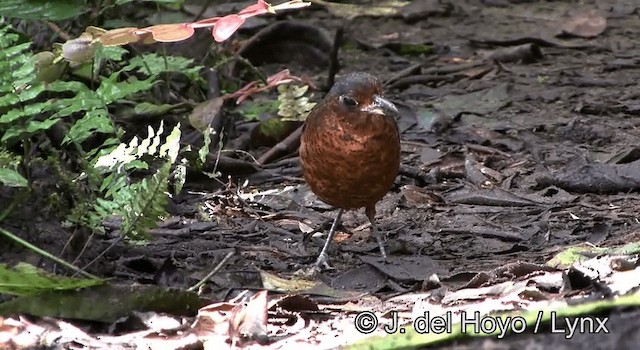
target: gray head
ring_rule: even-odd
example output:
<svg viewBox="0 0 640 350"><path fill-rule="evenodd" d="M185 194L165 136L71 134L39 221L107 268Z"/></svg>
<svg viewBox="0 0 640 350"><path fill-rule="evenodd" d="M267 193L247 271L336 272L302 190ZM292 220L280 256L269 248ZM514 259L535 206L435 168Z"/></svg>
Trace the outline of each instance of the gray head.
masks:
<svg viewBox="0 0 640 350"><path fill-rule="evenodd" d="M359 111L369 113L389 116L396 115L398 112L394 104L383 97L381 84L377 78L369 73L361 72L355 72L341 76L328 93L326 98L336 99L342 109L343 108L349 111Z"/></svg>

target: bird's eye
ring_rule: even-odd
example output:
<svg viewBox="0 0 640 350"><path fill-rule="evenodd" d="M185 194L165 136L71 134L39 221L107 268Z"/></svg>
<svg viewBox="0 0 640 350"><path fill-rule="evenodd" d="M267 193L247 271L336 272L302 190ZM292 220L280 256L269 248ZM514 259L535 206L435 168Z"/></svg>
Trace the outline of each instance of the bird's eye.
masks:
<svg viewBox="0 0 640 350"><path fill-rule="evenodd" d="M358 105L358 102L353 98L349 96L341 96L340 98L343 104L348 107L354 107Z"/></svg>

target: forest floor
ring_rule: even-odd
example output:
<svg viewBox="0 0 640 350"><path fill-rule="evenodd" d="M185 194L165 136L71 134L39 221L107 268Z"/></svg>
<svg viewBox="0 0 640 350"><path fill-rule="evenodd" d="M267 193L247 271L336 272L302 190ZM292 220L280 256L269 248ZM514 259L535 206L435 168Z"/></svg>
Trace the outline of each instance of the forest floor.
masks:
<svg viewBox="0 0 640 350"><path fill-rule="evenodd" d="M390 257L382 260L362 210L345 212L330 255L334 270L323 272L311 287L302 287L294 272L313 264L326 235L302 240L310 229L325 234L336 211L315 199L302 180L297 154L290 154L243 174L231 167L223 169L225 186L205 187L188 180L184 194L173 199L170 218L152 231L153 240L142 246L114 240L114 235L94 238L75 263L93 274L119 282L178 287L192 286L229 254L228 260L213 277L202 295L212 300L229 299L243 290L267 289L289 295L305 295L304 300L292 299L297 308L306 308L305 323L294 332L286 322L276 328L289 335L271 339L268 348L296 347L306 343L326 348L347 344L369 336L356 330L353 316L368 309L388 325L395 310L405 323L428 311L437 316L450 311L507 311L546 309L558 301L570 306L579 300L595 300L636 291L640 278L623 277L630 287L604 288L621 280L616 271L594 277L554 257L570 247L583 247L585 259L598 256L591 247L613 248L639 241L640 135L640 89L640 47L639 6L611 0L574 1L424 1L417 1L377 17L363 16L345 17L345 8L317 5L281 16L260 18L261 22L242 31L240 37L248 38L265 24L291 19L306 29L274 36L255 50L279 56L266 59L297 62L258 65L268 71L289 68L294 75L306 75L321 88L327 79L329 52L337 28L343 27L338 74L366 70L383 80L385 93L400 109L399 125L402 141L401 172L389 194L377 205L379 227L384 233ZM506 337L458 338L440 347L460 349L537 348L586 346L596 349L619 348L640 342L640 313L633 307L597 315L607 318L608 336L589 328L567 340L564 332L532 331ZM71 234L56 219L18 210L5 227L43 249L74 261L85 240L64 246ZM46 269L54 266L36 255L8 246L1 249L3 263L29 262ZM361 2L356 11L371 11L383 6ZM268 148L249 150L257 157ZM636 266L630 254L623 257ZM374 334L386 334L380 327Z"/></svg>

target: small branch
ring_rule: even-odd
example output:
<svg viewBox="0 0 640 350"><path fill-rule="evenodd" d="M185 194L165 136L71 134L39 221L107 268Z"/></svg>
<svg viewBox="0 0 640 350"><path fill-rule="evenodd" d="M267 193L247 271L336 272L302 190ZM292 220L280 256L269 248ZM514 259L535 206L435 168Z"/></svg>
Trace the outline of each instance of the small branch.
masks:
<svg viewBox="0 0 640 350"><path fill-rule="evenodd" d="M43 250L22 239L19 237L4 229L0 228L0 233L17 243L34 252L57 263L70 269L77 273L89 278L93 279L100 280L100 278L89 273Z"/></svg>
<svg viewBox="0 0 640 350"><path fill-rule="evenodd" d="M335 76L340 69L340 65L338 55L340 47L342 44L344 32L344 27L340 26L335 33L332 50L330 57L329 67L327 79L327 89L330 89L333 85L335 81Z"/></svg>
<svg viewBox="0 0 640 350"><path fill-rule="evenodd" d="M268 162L276 158L282 154L286 152L291 152L295 150L299 145L299 141L302 133L303 126L301 126L293 132L283 140L274 146L262 155L257 161L259 165L263 165Z"/></svg>
<svg viewBox="0 0 640 350"><path fill-rule="evenodd" d="M194 291L198 289L219 271L235 253L235 249L226 254L223 258L214 269L201 280L187 290L191 292Z"/></svg>

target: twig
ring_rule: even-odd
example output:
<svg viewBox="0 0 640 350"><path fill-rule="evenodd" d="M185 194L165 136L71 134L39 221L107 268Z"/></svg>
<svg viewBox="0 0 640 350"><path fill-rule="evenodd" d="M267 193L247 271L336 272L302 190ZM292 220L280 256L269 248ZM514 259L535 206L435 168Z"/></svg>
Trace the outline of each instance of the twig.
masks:
<svg viewBox="0 0 640 350"><path fill-rule="evenodd" d="M251 72L257 76L263 84L268 85L267 79L256 66L255 66L247 59L241 56L237 55L232 58L243 64L249 68Z"/></svg>
<svg viewBox="0 0 640 350"><path fill-rule="evenodd" d="M197 283L188 289L188 291L194 291L198 289L219 271L226 263L235 253L235 249L226 254L223 258L214 269L201 280Z"/></svg>
<svg viewBox="0 0 640 350"><path fill-rule="evenodd" d="M80 258L84 253L88 247L92 240L95 234L95 232L92 232L90 236L87 239L81 250L75 258L73 263L75 264Z"/></svg>
<svg viewBox="0 0 640 350"><path fill-rule="evenodd" d="M56 24L52 22L47 21L46 24L49 28L59 35L63 40L68 41L72 39L72 38L69 34L64 31Z"/></svg>
<svg viewBox="0 0 640 350"><path fill-rule="evenodd" d="M288 151L294 151L299 144L300 136L301 136L303 127L301 126L293 132L283 140L274 146L266 152L257 160L258 164L263 165L268 162L275 158L281 154Z"/></svg>
<svg viewBox="0 0 640 350"><path fill-rule="evenodd" d="M331 88L335 81L335 76L340 69L340 65L338 57L338 53L343 40L344 31L344 27L340 26L337 30L335 35L332 49L330 57L328 73L327 80L327 89Z"/></svg>
<svg viewBox="0 0 640 350"><path fill-rule="evenodd" d="M76 274L80 274L88 278L100 280L100 278L89 273L49 253L22 239L21 238L2 228L0 228L0 232L8 238L30 250L61 265L62 265L76 272Z"/></svg>
<svg viewBox="0 0 640 350"><path fill-rule="evenodd" d="M83 267L83 269L86 269L104 255L119 242L122 240L122 236L120 235L111 245L104 250L92 260Z"/></svg>

